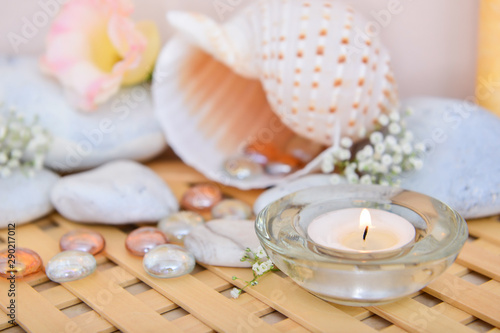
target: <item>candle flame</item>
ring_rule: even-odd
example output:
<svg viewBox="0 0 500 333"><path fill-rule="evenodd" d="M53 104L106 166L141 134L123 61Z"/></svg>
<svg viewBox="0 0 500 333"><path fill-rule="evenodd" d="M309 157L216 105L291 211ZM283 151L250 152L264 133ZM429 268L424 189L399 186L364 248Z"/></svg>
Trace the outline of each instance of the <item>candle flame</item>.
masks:
<svg viewBox="0 0 500 333"><path fill-rule="evenodd" d="M364 208L366 209L362 209L360 216L360 228L372 227L371 218L371 216L368 210L368 209Z"/></svg>

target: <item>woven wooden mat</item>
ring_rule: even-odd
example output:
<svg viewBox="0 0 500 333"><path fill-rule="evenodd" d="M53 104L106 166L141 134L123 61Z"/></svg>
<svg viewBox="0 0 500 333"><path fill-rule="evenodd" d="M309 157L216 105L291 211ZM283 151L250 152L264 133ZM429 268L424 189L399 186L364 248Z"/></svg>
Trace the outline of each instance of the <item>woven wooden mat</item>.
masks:
<svg viewBox="0 0 500 333"><path fill-rule="evenodd" d="M175 279L158 279L150 277L143 269L141 259L128 254L124 246L126 232L134 229L92 225L90 227L104 234L107 243L106 252L97 256L98 266L97 272L82 280L60 284L50 282L43 272L16 283L16 318L20 326L10 326L6 307L9 303L7 279L0 279L0 330L4 332L204 332L384 332L500 332L500 221L498 216L469 222L471 239L462 250L456 263L444 274L422 291L392 304L366 308L339 306L324 301L308 293L282 274L274 273L263 278L258 286L250 288L236 300L229 297L229 293L235 283L231 278L234 274L242 278L251 276L251 269L242 269L198 266L191 275ZM58 239L67 231L81 226L65 219L59 215L55 214L16 229L17 245L30 248L38 252L45 262L59 252ZM178 161L161 160L149 164L171 187L178 198L191 184L207 180L203 176ZM228 196L239 198L251 204L260 191L244 191L223 187L223 192ZM0 229L0 248L6 247L7 231Z"/></svg>

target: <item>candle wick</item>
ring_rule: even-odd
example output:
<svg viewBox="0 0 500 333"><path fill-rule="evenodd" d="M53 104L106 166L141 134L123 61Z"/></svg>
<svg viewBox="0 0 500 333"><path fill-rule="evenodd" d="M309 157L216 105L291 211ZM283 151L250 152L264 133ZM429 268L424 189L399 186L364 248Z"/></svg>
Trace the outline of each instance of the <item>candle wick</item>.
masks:
<svg viewBox="0 0 500 333"><path fill-rule="evenodd" d="M366 237L368 232L369 227L367 226L366 225L363 235L363 241L366 241Z"/></svg>

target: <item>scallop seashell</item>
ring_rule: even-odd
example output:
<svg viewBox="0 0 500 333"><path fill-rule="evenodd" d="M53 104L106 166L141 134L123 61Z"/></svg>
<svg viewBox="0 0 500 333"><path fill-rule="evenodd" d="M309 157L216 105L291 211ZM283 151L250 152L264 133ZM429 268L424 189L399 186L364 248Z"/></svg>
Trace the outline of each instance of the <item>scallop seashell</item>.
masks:
<svg viewBox="0 0 500 333"><path fill-rule="evenodd" d="M239 180L228 177L221 166L227 158L241 154L245 146L256 141L274 144L282 149L295 134L328 146L336 144L341 136L348 136L357 141L359 132L372 130L376 117L397 107L397 94L388 54L377 38L364 30L368 26L364 18L343 2L338 1L260 0L252 3L226 23L220 24L198 13L170 12L167 17L178 33L164 48L158 60L154 76L153 93L156 111L169 143L182 159L214 180L242 188L266 187L317 169L320 158L316 158L303 169L285 177L264 175L251 179Z"/></svg>

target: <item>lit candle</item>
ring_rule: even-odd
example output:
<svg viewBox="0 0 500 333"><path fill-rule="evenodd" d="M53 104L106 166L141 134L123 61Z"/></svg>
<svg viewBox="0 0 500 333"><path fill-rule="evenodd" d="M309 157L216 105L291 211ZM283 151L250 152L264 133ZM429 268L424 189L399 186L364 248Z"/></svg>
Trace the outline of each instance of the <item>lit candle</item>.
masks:
<svg viewBox="0 0 500 333"><path fill-rule="evenodd" d="M398 215L385 211L377 209L355 208L348 208L329 212L315 218L308 226L308 234L310 239L319 245L336 250L337 252L366 254L389 253L399 250L414 241L415 237L415 227L407 220Z"/></svg>

